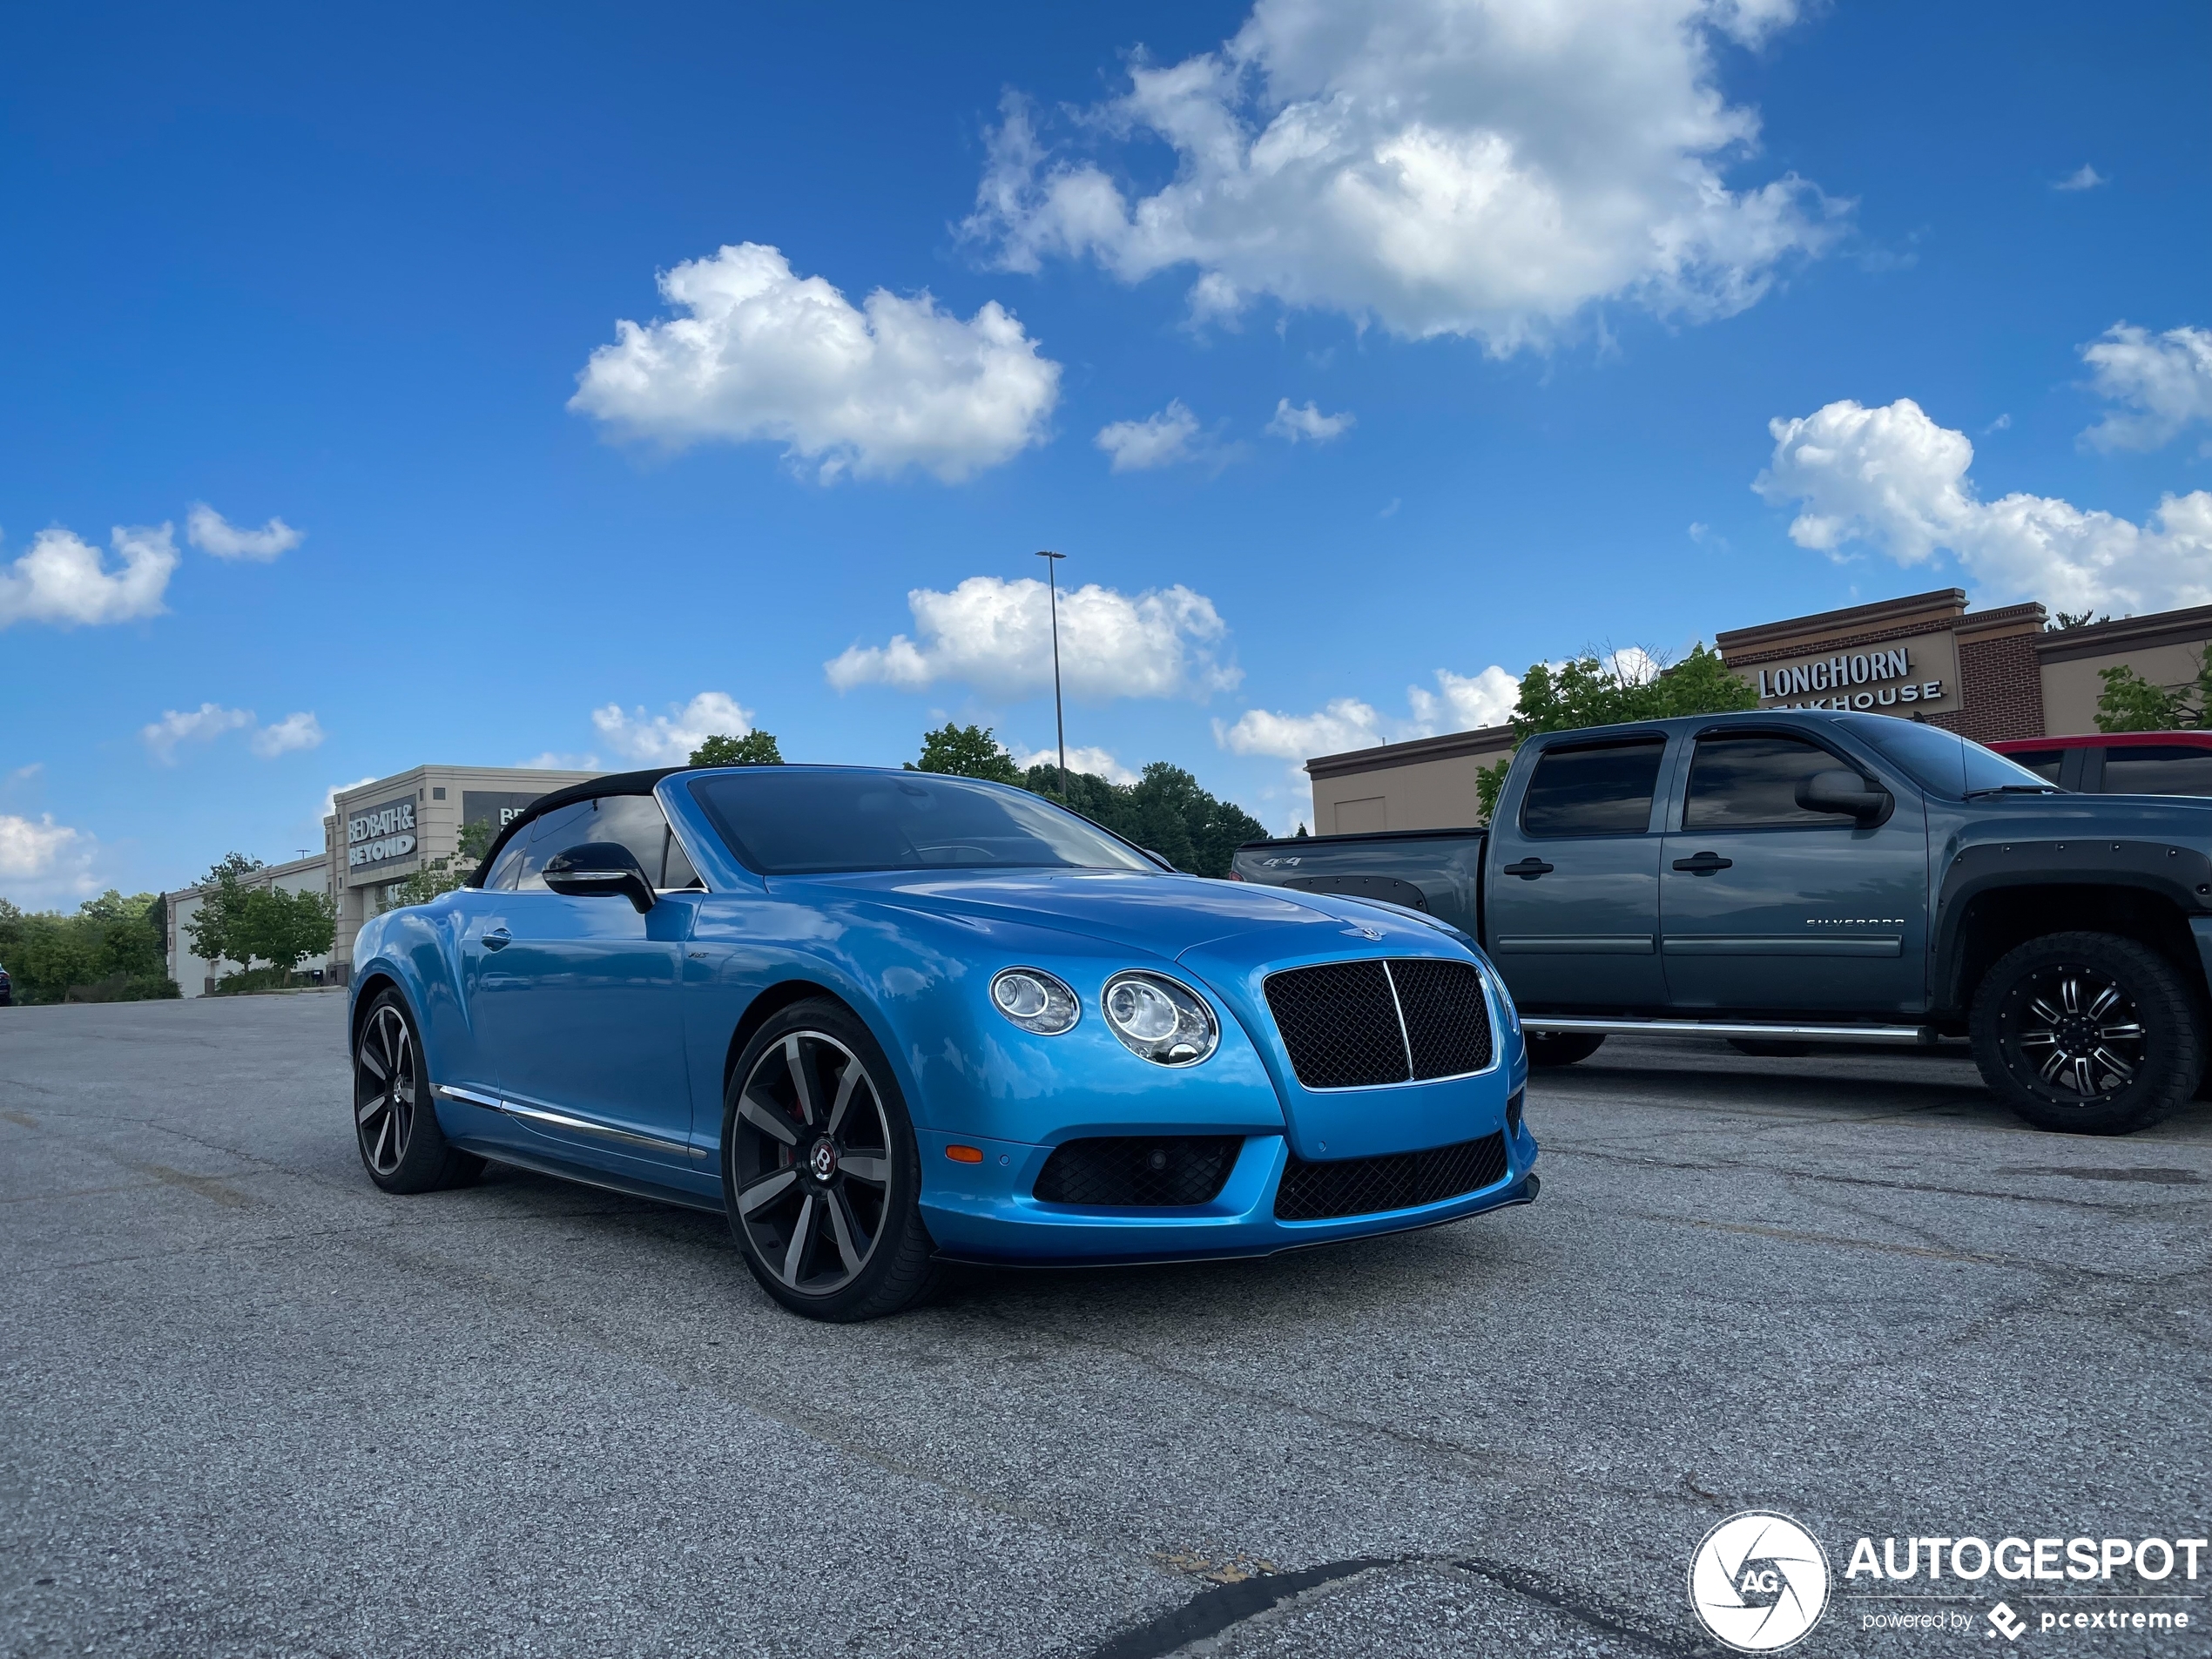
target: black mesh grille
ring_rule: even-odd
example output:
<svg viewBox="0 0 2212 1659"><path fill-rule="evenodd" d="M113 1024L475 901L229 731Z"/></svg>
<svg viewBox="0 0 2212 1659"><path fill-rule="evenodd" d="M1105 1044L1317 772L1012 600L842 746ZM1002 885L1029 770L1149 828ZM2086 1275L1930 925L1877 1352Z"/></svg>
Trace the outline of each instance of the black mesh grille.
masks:
<svg viewBox="0 0 2212 1659"><path fill-rule="evenodd" d="M1433 960L1393 960L1389 965L1412 1049L1413 1077L1420 1081L1478 1071L1490 1062L1491 1034L1478 970L1469 963Z"/></svg>
<svg viewBox="0 0 2212 1659"><path fill-rule="evenodd" d="M1274 1212L1279 1220L1301 1221L1372 1214L1429 1204L1480 1190L1502 1179L1508 1169L1503 1134L1494 1133L1479 1139L1432 1150L1358 1159L1311 1162L1291 1156L1278 1187Z"/></svg>
<svg viewBox="0 0 2212 1659"><path fill-rule="evenodd" d="M1368 1087L1408 1080L1404 1041L1386 971L1379 959L1327 964L1274 974L1264 981L1267 1001L1300 1083L1310 1089Z"/></svg>
<svg viewBox="0 0 2212 1659"><path fill-rule="evenodd" d="M1267 1000L1299 1082L1308 1089L1364 1088L1454 1076L1481 1069L1492 1060L1492 1036L1478 970L1470 963L1430 959L1372 959L1289 970L1271 975L1264 981Z"/></svg>
<svg viewBox="0 0 2212 1659"><path fill-rule="evenodd" d="M1239 1137L1087 1137L1064 1143L1053 1152L1035 1184L1035 1196L1042 1202L1089 1207L1185 1207L1206 1204L1217 1197L1226 1182L1242 1141Z"/></svg>

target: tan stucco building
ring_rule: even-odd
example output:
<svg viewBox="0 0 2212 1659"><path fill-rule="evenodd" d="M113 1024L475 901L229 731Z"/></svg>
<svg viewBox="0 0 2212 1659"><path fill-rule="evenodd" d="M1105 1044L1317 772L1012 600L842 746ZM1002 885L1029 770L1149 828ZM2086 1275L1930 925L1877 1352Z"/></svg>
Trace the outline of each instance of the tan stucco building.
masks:
<svg viewBox="0 0 2212 1659"><path fill-rule="evenodd" d="M2040 603L1972 611L1963 590L1947 589L1722 632L1714 640L1726 664L1754 686L1762 707L1844 707L1929 721L1980 741L2094 732L2102 669L2125 664L2155 684L2174 687L2194 682L2212 638L2212 605L2054 631ZM1512 732L1502 725L1312 759L1305 765L1312 783L1317 833L1465 826L1481 821L1474 773L1512 752Z"/></svg>

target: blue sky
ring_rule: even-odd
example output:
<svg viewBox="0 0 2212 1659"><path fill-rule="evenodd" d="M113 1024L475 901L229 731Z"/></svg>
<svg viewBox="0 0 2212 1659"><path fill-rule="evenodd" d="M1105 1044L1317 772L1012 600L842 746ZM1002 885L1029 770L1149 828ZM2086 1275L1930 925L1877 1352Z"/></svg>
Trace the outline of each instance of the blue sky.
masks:
<svg viewBox="0 0 2212 1659"><path fill-rule="evenodd" d="M1067 552L1069 741L1128 769L1168 759L1285 827L1305 812L1300 756L1495 719L1521 668L1592 644L1679 651L1720 629L1939 585L2119 613L2212 602L2212 177L2201 110L2212 17L2202 6L1801 7L1784 0L1272 0L1258 6L414 10L17 8L5 22L0 407L0 892L23 904L182 884L233 846L273 860L314 844L327 788L422 762L642 764L741 710L795 759L897 762L945 717L983 721L1025 753L1051 740L1033 550Z"/></svg>

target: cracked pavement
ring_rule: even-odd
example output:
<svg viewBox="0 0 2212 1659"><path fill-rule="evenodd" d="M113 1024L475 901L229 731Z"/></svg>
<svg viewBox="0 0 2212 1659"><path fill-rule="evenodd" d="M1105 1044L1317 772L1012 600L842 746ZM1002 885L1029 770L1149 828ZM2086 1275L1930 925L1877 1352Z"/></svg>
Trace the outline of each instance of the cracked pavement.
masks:
<svg viewBox="0 0 2212 1659"><path fill-rule="evenodd" d="M497 1168L474 1190L393 1199L367 1183L348 1130L339 995L0 1010L0 1653L907 1655L1146 1659L1157 1656L1717 1655L1686 1603L1689 1554L1722 1516L1753 1507L1791 1514L1824 1542L1838 1573L1858 1534L2202 1534L2212 1483L2207 1425L2212 1105L2124 1140L2041 1135L2000 1111L1958 1051L1753 1060L1703 1042L1615 1039L1582 1066L1536 1075L1529 1103L1546 1186L1538 1204L1433 1231L1258 1262L1136 1271L963 1274L935 1306L864 1327L808 1325L765 1301L715 1218ZM1803 1655L1991 1652L1979 1622L1998 1588L1959 1602L1976 1628L1959 1636L1870 1631L1844 1581ZM2189 1636L2098 1635L2100 1653L2202 1653Z"/></svg>

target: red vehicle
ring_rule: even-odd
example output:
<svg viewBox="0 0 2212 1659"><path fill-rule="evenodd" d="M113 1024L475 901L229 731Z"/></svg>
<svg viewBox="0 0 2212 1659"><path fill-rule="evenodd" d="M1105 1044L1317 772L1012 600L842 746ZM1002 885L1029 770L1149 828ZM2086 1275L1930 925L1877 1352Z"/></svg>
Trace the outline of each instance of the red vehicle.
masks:
<svg viewBox="0 0 2212 1659"><path fill-rule="evenodd" d="M2212 729L2203 730L2080 735L2003 740L1986 745L2065 789L2080 792L2212 797Z"/></svg>

